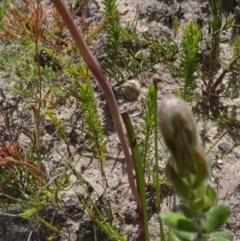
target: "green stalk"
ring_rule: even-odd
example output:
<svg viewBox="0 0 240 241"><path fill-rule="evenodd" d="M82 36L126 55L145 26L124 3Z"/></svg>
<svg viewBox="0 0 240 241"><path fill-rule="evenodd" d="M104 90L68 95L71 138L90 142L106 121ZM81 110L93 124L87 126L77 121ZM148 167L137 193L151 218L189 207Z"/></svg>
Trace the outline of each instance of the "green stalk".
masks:
<svg viewBox="0 0 240 241"><path fill-rule="evenodd" d="M127 131L129 142L133 157L134 165L135 163L135 168L137 179L137 183L138 191L140 195L142 202L142 209L138 206L141 229L142 234L146 236L146 241L150 240L148 226L147 204L146 202L145 183L144 176L141 159L139 151L135 134L133 128L131 120L128 113L126 112L125 112L121 114Z"/></svg>
<svg viewBox="0 0 240 241"><path fill-rule="evenodd" d="M150 168L151 164L150 162L153 158L153 152L152 148L154 133L154 102L153 98L151 94L152 89L155 88L151 84L148 88L148 95L146 105L146 110L145 114L143 118L143 123L141 123L141 132L143 137L141 139L140 153L141 153L143 169L143 173L146 178L147 175L148 179L147 181L149 184L151 180L149 176L153 177L154 175L153 171Z"/></svg>
<svg viewBox="0 0 240 241"><path fill-rule="evenodd" d="M91 197L90 193L88 191L87 187L85 185L83 180L78 172L74 166L70 163L70 165L72 169L74 174L80 182L81 186L83 187L85 192L89 198L92 205L94 209L97 213L100 219L104 220L104 218L96 205L94 201ZM78 197L81 202L83 202L80 197ZM84 208L86 207L83 204Z"/></svg>
<svg viewBox="0 0 240 241"><path fill-rule="evenodd" d="M160 202L161 202L160 192L159 177L159 172L158 159L159 161L158 152L158 123L157 98L157 90L158 92L157 82L158 81L154 80L153 87L150 93L152 95L154 103L154 147L155 167L155 179L156 197L156 202L159 224L160 235L160 239L161 241L165 241L165 237L163 228L163 224L161 218L160 219L161 206Z"/></svg>
<svg viewBox="0 0 240 241"><path fill-rule="evenodd" d="M126 241L126 239L123 235L119 233L112 227L104 221L99 220L92 212L88 207L85 202L80 199L81 200L79 200L84 207L85 210L87 211L89 215L93 220L105 233L111 240L118 241Z"/></svg>

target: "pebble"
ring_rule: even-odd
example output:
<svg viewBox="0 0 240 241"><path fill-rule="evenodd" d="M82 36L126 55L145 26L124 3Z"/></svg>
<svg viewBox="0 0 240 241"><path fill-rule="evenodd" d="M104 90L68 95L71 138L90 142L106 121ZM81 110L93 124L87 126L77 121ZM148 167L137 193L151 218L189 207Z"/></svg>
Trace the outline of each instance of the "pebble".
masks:
<svg viewBox="0 0 240 241"><path fill-rule="evenodd" d="M223 164L223 160L221 159L220 159L216 162L219 164Z"/></svg>
<svg viewBox="0 0 240 241"><path fill-rule="evenodd" d="M221 151L226 152L229 148L230 146L227 142L223 141L222 142L218 144L218 147Z"/></svg>
<svg viewBox="0 0 240 241"><path fill-rule="evenodd" d="M133 100L137 98L138 97L140 92L140 87L139 82L140 81L132 79L134 80L132 80L126 81L121 87L123 95L129 100Z"/></svg>
<svg viewBox="0 0 240 241"><path fill-rule="evenodd" d="M240 158L240 151L238 151L236 152L235 153L236 158Z"/></svg>

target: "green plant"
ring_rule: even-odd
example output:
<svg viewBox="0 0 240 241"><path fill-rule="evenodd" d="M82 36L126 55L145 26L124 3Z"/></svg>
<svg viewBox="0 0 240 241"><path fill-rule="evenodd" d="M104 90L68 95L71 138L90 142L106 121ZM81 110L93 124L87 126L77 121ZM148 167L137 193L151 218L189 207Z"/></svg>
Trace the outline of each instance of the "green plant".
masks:
<svg viewBox="0 0 240 241"><path fill-rule="evenodd" d="M111 206L108 182L104 166L107 156L106 143L103 132L104 127L97 112L98 98L101 94L94 98L91 71L98 80L106 97L125 157L129 183L136 202L139 216L140 229L146 240L150 240L148 215L153 211L157 213L159 222L160 240L164 241L167 237L162 221L172 228L169 234L169 240L206 240L208 236L213 240L230 239L231 233L214 233L224 222L230 210L224 205L212 210L216 197L214 190L204 182L208 172L204 163L205 159L197 142L190 147L195 150L197 144L197 151L190 152L188 148L184 149L187 138L181 138L181 144L170 147L178 149L172 156L167 167L167 177L176 192L185 203L181 206L183 215L161 213L161 185L166 183L159 170L159 145L157 105L158 93L157 79L149 86L145 113L140 127L141 137L137 136L127 112L121 114L128 134L128 141L126 142L118 108L113 92L113 88L145 71L158 72L157 63L166 64L183 81L179 93L184 99L190 101L199 97L195 92L199 82L203 82L203 96L207 88L209 75L212 70L213 81L212 92L206 97L216 96L222 88L223 79L226 74L233 71L238 75L239 57L239 38L235 38L231 44L234 51L232 58L225 60L220 58L219 36L231 27L233 23L231 17L225 19L220 9L214 18L221 14L222 25L217 22L209 22L209 35L204 36L196 23L191 22L186 25L180 43L168 37L155 38L137 34L135 22L122 29L119 19L128 12L118 13L116 0L105 1L105 18L95 30L85 38L89 45L104 26L107 34L106 42L108 49L103 65L111 80L119 82L112 86L94 57L85 44L61 1L53 0L64 20L48 22L46 11L37 1L23 0L19 8L10 8L11 15L7 15L4 31L4 39L11 43L1 54L0 63L11 82L18 82L12 88L15 94L21 95L24 101L30 102L33 115L33 123L22 132L30 141L23 153L18 153L18 147L13 134L9 134L10 141L6 143L1 139L2 144L0 148L1 164L4 168L0 170L2 183L0 187L4 194L0 199L1 207L7 202L19 204L21 217L35 221L37 226L45 226L56 234L49 237L53 239L58 235L68 239L57 223L48 220L44 214L48 206L56 207L62 211L65 202L61 199L61 191L70 184L70 175L74 174L81 187L81 194L76 194L82 207L92 220L95 240L99 239L96 232L97 226L112 240L130 240L115 227L118 211L127 197L129 186L120 199L116 200L117 206ZM92 186L79 171L71 145L75 142L74 130L78 130L80 117L83 117L83 128L92 148L87 150L91 150L99 161L103 179L103 194L96 199L91 190ZM48 154L52 153L51 145L43 146L42 134L45 130L45 116L50 118L55 130L53 138L66 147L67 163L64 167L47 173L42 163L48 162ZM51 111L45 108L51 93L62 95L74 95L80 105L80 111L73 124L66 124ZM216 38L215 58L210 59L214 62L206 71L201 64L205 40L210 47L212 38ZM65 38L64 22L66 22L87 65L80 60L74 44ZM224 93L232 98L232 89L236 90L234 97L238 96L238 81L226 85ZM173 25L174 37L178 34L180 21L175 17ZM223 72L216 76L218 63L222 64ZM186 161L189 155L198 165L191 165ZM151 201L146 194L149 190L155 191L156 195L151 195ZM212 8L219 8L219 4L211 0ZM173 121L176 133L181 128ZM221 222L213 224L216 214ZM9 132L9 120L5 117L6 127ZM218 214L223 210L226 214L225 218ZM218 121L225 122L225 116ZM54 14L53 19L61 20ZM129 153L129 147L132 152L132 159ZM177 157L180 152L183 159ZM82 6L85 1L79 1ZM70 133L68 127L73 127ZM15 180L10 184L9 179ZM62 84L63 79L67 86ZM72 0L66 2L73 4ZM184 171L183 166L189 171Z"/></svg>
<svg viewBox="0 0 240 241"><path fill-rule="evenodd" d="M161 184L165 182L159 179L158 154L158 148L159 144L157 127L158 129L157 112L157 83L156 81L151 85L150 85L148 89L147 110L144 119L144 123L142 123L142 134L146 139L142 141L140 149L137 144L137 139L134 132L130 118L127 112L121 114L128 134L129 144L132 152L135 170L137 178L137 187L143 203L143 210L139 209L140 215L141 227L146 237L146 240L150 240L148 228L148 223L147 206L145 190L145 181L146 169L149 176L151 175L156 193L156 205L157 213L160 214L161 210L161 202L159 189ZM162 220L160 218L159 220L160 240L163 241L165 240L165 236L163 228ZM150 165L150 156L155 160L154 166L155 166L154 170L151 170ZM150 150L153 148L153 151ZM150 181L150 178L147 179ZM150 183L146 184L149 185Z"/></svg>
<svg viewBox="0 0 240 241"><path fill-rule="evenodd" d="M68 47L68 41L61 39L61 24L58 23L56 12L52 12L51 19L49 19L46 7L41 3L37 5L37 2L32 0L20 1L12 0L13 3L6 14L4 21L4 29L0 32L2 45L1 52L0 63L5 73L0 73L3 75L8 76L7 80L10 84L11 91L16 95L19 95L30 100L31 101L38 102L39 86L39 68L41 72L41 80L43 100L46 100L45 95L50 93L50 91L57 96L62 96L66 95L66 84L63 88L62 82L64 81L69 86L69 92L72 91L72 79L68 77L67 79L63 69L73 65L70 61L71 59L66 53L74 52L74 46ZM36 40L37 42L37 51L36 48ZM60 37L56 39L56 35Z"/></svg>
<svg viewBox="0 0 240 241"><path fill-rule="evenodd" d="M94 99L94 94L93 89L89 81L85 83L83 83L79 89L80 102L80 106L82 107L85 120L86 127L92 146L93 144L93 149L96 154L97 160L98 158L102 165L104 165L106 160L106 142L104 139L103 131L103 127L99 117L97 113L97 104L95 100Z"/></svg>
<svg viewBox="0 0 240 241"><path fill-rule="evenodd" d="M110 83L101 68L101 67L96 59L89 50L86 44L82 38L72 19L72 18L66 7L64 3L53 0L54 5L58 10L66 24L76 43L81 53L83 58L94 75L99 82L105 94L112 116L115 126L117 132L121 143L124 154L127 167L127 172L131 189L140 209L142 209L142 202L137 190L133 175L131 158L127 144L124 133L120 118L120 114L118 108L115 97L112 90Z"/></svg>
<svg viewBox="0 0 240 241"><path fill-rule="evenodd" d="M168 180L171 184L174 191L183 202L180 206L182 214L168 213L164 212L160 214L161 219L172 229L168 240L174 241L177 240L192 241L203 240L221 240L225 241L233 239L233 235L229 231L215 232L222 227L230 216L231 212L230 208L224 204L214 207L217 198L217 194L215 190L206 180L209 174L209 164L208 164L202 148L200 145L197 132L192 113L187 105L182 100L175 98L169 98L162 100L159 110L159 125L162 135L169 150L172 156L166 167L166 175Z"/></svg>
<svg viewBox="0 0 240 241"><path fill-rule="evenodd" d="M95 200L93 200L83 179L79 173L74 166L70 164L73 171L73 173L81 184L81 185L84 189L84 193L90 201L91 205L89 205L84 197L84 196L77 195L79 201L92 219L101 229L111 240L116 240L125 241L127 240L124 235L123 235L116 230L113 226L109 224L108 219L113 217L104 217L96 204ZM113 215L117 212L118 207L110 214ZM124 195L123 199L125 199L127 195ZM121 204L123 200L121 200L119 205L121 205ZM95 239L96 238L96 234L94 234ZM127 190L126 194L129 191Z"/></svg>
<svg viewBox="0 0 240 241"><path fill-rule="evenodd" d="M202 38L202 34L197 24L193 22L189 22L183 31L182 44L182 53L180 57L179 58L180 60L177 67L176 65L174 68L175 73L176 72L183 82L183 90L181 90L181 96L184 100L188 100L194 96L194 91L196 88L196 79L197 77L196 72L199 70L200 64L199 60L197 56L200 49L200 43Z"/></svg>
<svg viewBox="0 0 240 241"><path fill-rule="evenodd" d="M0 30L3 26L3 19L5 15L7 10L8 10L9 6L10 6L11 0L5 0L1 3L0 12Z"/></svg>
<svg viewBox="0 0 240 241"><path fill-rule="evenodd" d="M146 110L145 114L143 118L143 122L139 125L141 125L141 131L142 137L140 141L139 149L142 161L143 169L144 176L147 177L149 183L153 181L151 178L153 177L153 172L152 174L151 166L154 164L150 161L154 158L154 152L152 144L153 144L154 140L154 129L155 123L154 116L155 110L154 112L155 106L153 90L154 86L150 85L148 88L148 95L146 105Z"/></svg>
<svg viewBox="0 0 240 241"><path fill-rule="evenodd" d="M151 38L144 34L141 38L129 25L127 29L121 29L124 35L124 39L128 42L130 42L130 47L125 47L125 57L122 61L122 65L118 66L115 66L116 70L114 73L111 69L106 69L107 74L120 83L124 82L128 79L136 78L139 73L146 71L157 72L156 67L155 69L156 64L161 63L166 63L176 61L175 57L179 50L177 43L173 39L163 37L159 38ZM136 47L131 47L131 42L136 45L142 46L140 50Z"/></svg>
<svg viewBox="0 0 240 241"><path fill-rule="evenodd" d="M239 75L238 67L240 64L239 58L240 54L240 37L238 36L237 36L233 39L232 44L232 48L234 53L233 57L235 61L233 62L232 66L231 66L231 62L229 66L230 67L233 67L232 68L233 74L235 78L230 82L226 88L226 95L230 97L231 98L237 98L240 96L240 92Z"/></svg>
<svg viewBox="0 0 240 241"><path fill-rule="evenodd" d="M172 39L162 38L150 38L145 35L139 37L135 30L134 22L125 28L121 27L120 22L121 17L125 15L128 11L121 13L119 13L117 9L116 0L112 0L110 1L104 1L105 11L105 18L90 38L89 39L88 44L99 30L105 27L107 36L106 39L108 48L107 57L103 62L103 67L110 78L116 81L120 84L129 79L135 78L141 72L149 70L156 72L154 67L157 63L172 60L178 51L178 46ZM132 43L137 46L143 46L141 47L148 50L139 50L139 47L131 47ZM128 41L130 46L125 46Z"/></svg>
<svg viewBox="0 0 240 241"><path fill-rule="evenodd" d="M177 35L179 30L179 21L177 17L175 17L173 23L174 37L174 39Z"/></svg>
<svg viewBox="0 0 240 241"><path fill-rule="evenodd" d="M135 170L137 178L137 189L142 201L142 208L138 206L139 215L141 228L141 232L146 236L146 240L150 240L149 237L148 221L147 208L146 200L145 185L143 166L140 155L136 137L133 128L131 120L128 113L126 112L121 114L128 134L129 144L133 157Z"/></svg>
<svg viewBox="0 0 240 241"><path fill-rule="evenodd" d="M111 70L113 68L112 67L121 64L121 57L123 48L123 44L124 36L122 32L122 28L120 25L120 17L118 9L117 10L116 0L105 0L103 1L105 16L105 22L106 36L108 51L108 55L107 62L108 60L108 65L111 64ZM114 68L112 71L114 72Z"/></svg>
<svg viewBox="0 0 240 241"><path fill-rule="evenodd" d="M0 186L2 193L0 199L0 209L5 210L12 209L19 213L18 217L30 219L32 223L42 216L49 206L50 205L60 206L61 201L60 192L61 188L68 186L69 176L66 172L62 172L61 175L53 176L48 184L45 177L45 169L42 162L39 161L39 157L43 158L44 154L42 148L41 150L36 148L35 131L26 134L31 141L28 149L22 152L20 142L17 138L16 130L11 125L11 121L7 113L1 110L1 114L3 115L6 129L5 138L7 134L10 143L6 142L1 137L0 154L0 160L1 164L0 173ZM38 231L42 226L38 224ZM55 185L51 185L53 181Z"/></svg>
<svg viewBox="0 0 240 241"><path fill-rule="evenodd" d="M57 130L57 133L59 137L65 141L66 141L67 135L67 133L64 127L63 126L62 121L57 118L56 115L55 115L49 110L45 109L44 112L44 114L48 116L51 120Z"/></svg>
<svg viewBox="0 0 240 241"><path fill-rule="evenodd" d="M206 41L210 50L209 51L204 59L206 68L204 66L202 77L205 87L204 93L207 98L211 103L211 98L216 99L221 93L230 88L222 88L223 79L227 73L233 70L236 63L236 59L234 56L229 62L224 69L222 73L219 77L215 79L215 75L219 69L220 61L220 39L221 35L226 33L226 31L234 26L234 16L229 17L225 16L222 10L222 0L210 0L210 4L213 15L213 17L208 23L208 35L204 38Z"/></svg>
<svg viewBox="0 0 240 241"><path fill-rule="evenodd" d="M42 227L41 223L45 225L49 222L43 219L44 213L50 205L60 208L62 203L60 191L69 185L69 174L64 170L59 174L54 177L48 175L44 163L46 155L50 151L44 145L41 138L42 132L42 121L43 117L42 112L47 90L45 88L44 77L52 77L54 66L43 66L41 57L44 51L52 56L57 57L54 51L49 50L44 47L41 42L42 25L44 21L44 15L42 11L40 0L36 1L24 1L31 4L27 7L31 7L28 13L30 16L26 17L24 11L20 8L11 7L5 18L4 30L1 31L1 35L7 32L11 35L4 35L4 40L13 39L17 41L18 34L25 36L25 43L8 45L8 49L2 53L4 54L1 59L6 73L18 80L19 85L13 89L24 98L31 101L30 110L33 118L31 124L26 127L12 127L10 120L5 112L1 110L5 123L6 129L9 135L4 131L4 136L8 136L7 141L1 138L1 144L0 148L1 152L0 158L1 164L1 170L0 187L3 192L0 198L0 209L12 208L20 214L15 216L28 219L31 219L32 223L38 223L38 228ZM61 121L56 118L50 111L48 114L59 130L58 133L62 139L66 138L66 133L61 125ZM29 27L34 31L34 35L28 34L24 35L25 28L22 19L32 21ZM21 152L21 143L18 139L19 133L24 135L29 139L24 139L27 145ZM9 16L16 12L16 19ZM19 21L14 24L14 19ZM52 227L50 223L48 227Z"/></svg>

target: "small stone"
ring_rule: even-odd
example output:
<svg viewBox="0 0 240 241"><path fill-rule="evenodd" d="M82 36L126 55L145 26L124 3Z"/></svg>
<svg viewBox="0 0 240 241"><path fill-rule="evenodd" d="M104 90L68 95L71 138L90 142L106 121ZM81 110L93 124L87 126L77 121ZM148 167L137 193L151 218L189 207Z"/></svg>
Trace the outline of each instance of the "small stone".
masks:
<svg viewBox="0 0 240 241"><path fill-rule="evenodd" d="M130 80L126 82L121 86L121 87L123 95L129 100L131 100L135 99L139 96L140 90L140 86L138 80Z"/></svg>
<svg viewBox="0 0 240 241"><path fill-rule="evenodd" d="M240 158L240 151L236 152L235 153L236 158Z"/></svg>
<svg viewBox="0 0 240 241"><path fill-rule="evenodd" d="M219 164L223 164L223 163L222 159L220 159L216 162Z"/></svg>
<svg viewBox="0 0 240 241"><path fill-rule="evenodd" d="M220 143L219 142L218 147L221 151L225 152L229 149L230 145L226 142L224 141Z"/></svg>
<svg viewBox="0 0 240 241"><path fill-rule="evenodd" d="M87 6L88 8L88 15L89 19L91 17L97 16L95 15L99 12L99 8L100 8L97 2L89 2Z"/></svg>

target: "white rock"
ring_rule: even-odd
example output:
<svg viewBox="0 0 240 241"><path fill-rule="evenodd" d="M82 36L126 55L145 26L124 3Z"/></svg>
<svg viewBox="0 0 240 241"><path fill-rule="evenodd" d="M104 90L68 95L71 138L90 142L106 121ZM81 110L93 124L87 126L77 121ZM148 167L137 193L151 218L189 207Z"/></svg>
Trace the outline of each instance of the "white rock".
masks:
<svg viewBox="0 0 240 241"><path fill-rule="evenodd" d="M219 164L223 164L223 163L222 159L220 159L216 162Z"/></svg>

